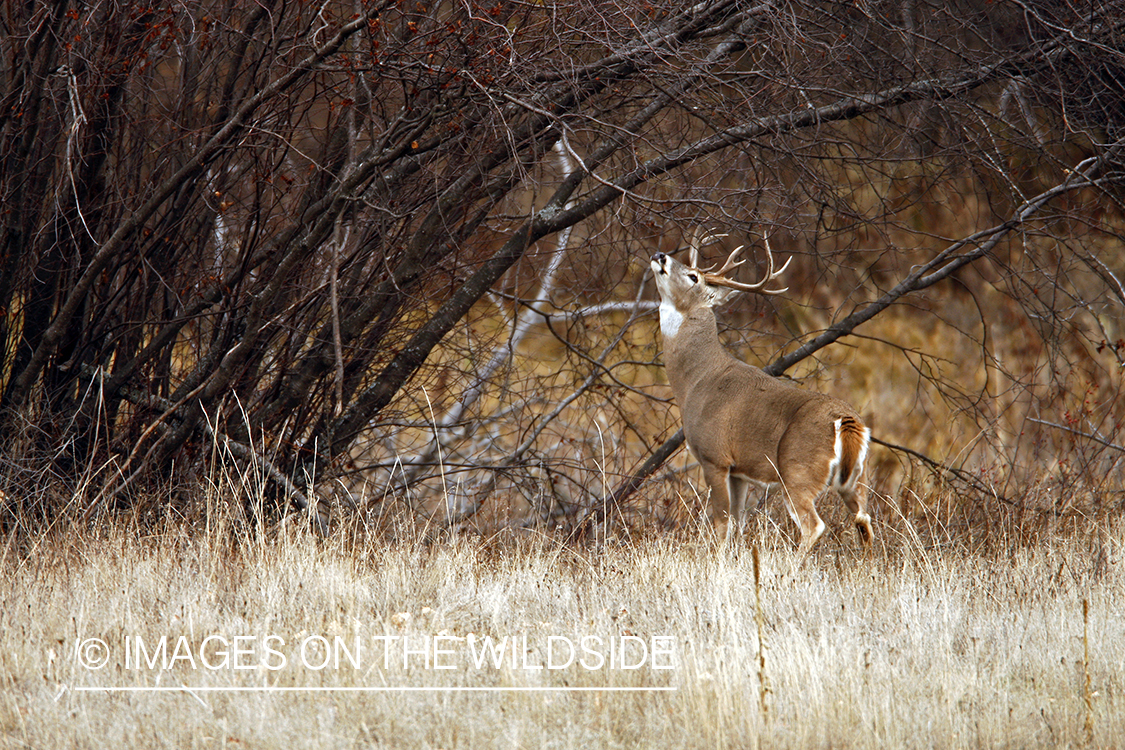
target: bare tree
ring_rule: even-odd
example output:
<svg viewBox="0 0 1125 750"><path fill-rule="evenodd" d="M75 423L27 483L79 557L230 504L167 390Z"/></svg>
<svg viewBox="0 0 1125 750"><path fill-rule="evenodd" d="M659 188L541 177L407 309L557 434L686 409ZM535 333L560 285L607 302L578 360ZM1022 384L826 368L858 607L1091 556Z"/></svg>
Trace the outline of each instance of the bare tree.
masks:
<svg viewBox="0 0 1125 750"><path fill-rule="evenodd" d="M942 430L952 420L978 435L926 443L960 472L1008 457L1012 466L1066 459L1120 483L1121 263L1122 3L702 2L695 5L345 2L308 5L261 3L3 5L0 74L0 339L5 478L20 506L53 509L40 489L61 480L77 491L83 513L98 513L171 475L188 484L218 446L231 460L258 468L280 497L303 506L330 482L372 506L393 495L448 499L449 521L473 515L502 486L545 516L614 508L679 447L658 389L661 381L642 262L698 225L744 237L770 229L778 251L798 255L792 310L752 327L770 372L780 375L844 338L916 368L915 401ZM877 323L900 320L901 331L936 325L980 356L970 368L946 368L950 352ZM995 339L997 326L1027 337L1026 357Z"/></svg>

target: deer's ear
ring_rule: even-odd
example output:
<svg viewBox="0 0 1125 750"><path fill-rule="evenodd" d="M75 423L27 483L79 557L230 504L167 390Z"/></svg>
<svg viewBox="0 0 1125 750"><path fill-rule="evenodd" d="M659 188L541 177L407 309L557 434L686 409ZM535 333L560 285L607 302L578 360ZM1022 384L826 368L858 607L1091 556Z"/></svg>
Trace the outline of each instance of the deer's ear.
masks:
<svg viewBox="0 0 1125 750"><path fill-rule="evenodd" d="M713 307L721 306L733 297L740 293L737 289L708 285L707 291L708 293L708 306Z"/></svg>

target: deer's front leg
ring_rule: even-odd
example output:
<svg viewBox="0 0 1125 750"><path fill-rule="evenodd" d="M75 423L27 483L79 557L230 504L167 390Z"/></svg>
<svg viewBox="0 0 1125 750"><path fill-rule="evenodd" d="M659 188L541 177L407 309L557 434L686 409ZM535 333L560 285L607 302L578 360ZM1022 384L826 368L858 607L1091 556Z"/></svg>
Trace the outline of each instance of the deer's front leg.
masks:
<svg viewBox="0 0 1125 750"><path fill-rule="evenodd" d="M717 539L721 543L725 542L730 533L730 525L731 499L728 481L730 468L717 466L706 461L700 461L704 471L704 477L709 489L709 495L712 512L712 520Z"/></svg>
<svg viewBox="0 0 1125 750"><path fill-rule="evenodd" d="M730 501L730 515L735 525L733 531L739 535L744 534L749 510L747 503L749 492L751 488L751 481L747 476L735 474L732 470L728 475L727 484Z"/></svg>

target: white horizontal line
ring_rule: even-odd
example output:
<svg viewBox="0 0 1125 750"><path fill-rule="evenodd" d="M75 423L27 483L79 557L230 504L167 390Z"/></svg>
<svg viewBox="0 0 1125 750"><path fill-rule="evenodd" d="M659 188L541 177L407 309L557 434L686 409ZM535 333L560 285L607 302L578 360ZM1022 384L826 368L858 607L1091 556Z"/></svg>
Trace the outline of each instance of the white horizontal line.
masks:
<svg viewBox="0 0 1125 750"><path fill-rule="evenodd" d="M672 692L679 689L675 687L541 687L537 686L521 687L447 686L380 686L362 687L270 686L202 686L198 687L184 686L156 686L152 687L134 686L109 687L89 686L73 687L74 692L99 692L112 693L135 692L182 692L187 693L208 692L405 692Z"/></svg>

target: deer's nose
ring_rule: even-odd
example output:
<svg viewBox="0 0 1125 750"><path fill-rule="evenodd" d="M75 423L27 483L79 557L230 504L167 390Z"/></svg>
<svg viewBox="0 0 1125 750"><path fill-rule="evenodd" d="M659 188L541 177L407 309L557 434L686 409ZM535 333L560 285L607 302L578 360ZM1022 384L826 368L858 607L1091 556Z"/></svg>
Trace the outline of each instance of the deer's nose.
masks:
<svg viewBox="0 0 1125 750"><path fill-rule="evenodd" d="M662 264L666 256L663 252L658 252L653 256L652 260L658 263Z"/></svg>

